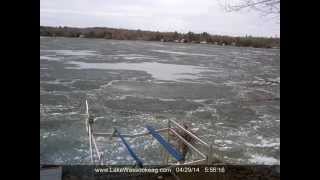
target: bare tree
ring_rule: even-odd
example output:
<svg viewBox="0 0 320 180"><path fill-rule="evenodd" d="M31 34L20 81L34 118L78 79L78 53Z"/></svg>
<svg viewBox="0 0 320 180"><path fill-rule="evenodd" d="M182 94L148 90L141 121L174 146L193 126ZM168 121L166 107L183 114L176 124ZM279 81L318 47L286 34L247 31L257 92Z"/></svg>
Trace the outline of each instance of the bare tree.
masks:
<svg viewBox="0 0 320 180"><path fill-rule="evenodd" d="M230 12L233 11L238 11L244 9L253 9L258 11L265 15L276 15L276 17L279 17L280 11L280 0L224 0L224 6L226 10Z"/></svg>

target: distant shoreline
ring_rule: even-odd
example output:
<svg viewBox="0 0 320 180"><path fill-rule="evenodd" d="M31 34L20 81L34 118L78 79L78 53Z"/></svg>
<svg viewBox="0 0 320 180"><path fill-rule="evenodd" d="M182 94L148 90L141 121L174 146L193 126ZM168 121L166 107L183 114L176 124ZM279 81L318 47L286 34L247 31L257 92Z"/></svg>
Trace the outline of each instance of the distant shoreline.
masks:
<svg viewBox="0 0 320 180"><path fill-rule="evenodd" d="M257 48L273 48L280 49L280 38L253 37L252 36L238 37L216 35L212 35L205 32L196 34L192 32L185 33L171 32L162 32L148 31L136 30L120 29L100 27L85 28L65 27L60 27L40 26L40 36L53 37L62 37L85 38L110 39L119 40L132 40L155 41L165 42L182 43L212 44L216 45L225 46L252 47Z"/></svg>

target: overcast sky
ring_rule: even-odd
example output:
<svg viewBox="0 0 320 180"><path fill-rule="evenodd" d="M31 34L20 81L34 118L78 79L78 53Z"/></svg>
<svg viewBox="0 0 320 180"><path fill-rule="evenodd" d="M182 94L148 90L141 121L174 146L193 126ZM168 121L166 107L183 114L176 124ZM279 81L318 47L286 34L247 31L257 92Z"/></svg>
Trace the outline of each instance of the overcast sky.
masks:
<svg viewBox="0 0 320 180"><path fill-rule="evenodd" d="M246 35L276 37L280 37L280 27L279 20L268 16L263 16L256 11L243 10L239 12L226 12L223 8L222 3L225 0L40 0L40 25L51 26L98 27L106 27L160 31L176 31L184 33L190 31L198 33L203 32L207 32L211 34L242 36Z"/></svg>

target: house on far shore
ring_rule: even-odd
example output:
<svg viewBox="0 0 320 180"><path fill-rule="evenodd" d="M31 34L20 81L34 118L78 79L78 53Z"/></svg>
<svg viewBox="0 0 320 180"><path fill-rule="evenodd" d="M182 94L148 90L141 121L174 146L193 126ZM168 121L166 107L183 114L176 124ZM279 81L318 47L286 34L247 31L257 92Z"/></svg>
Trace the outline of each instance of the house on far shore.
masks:
<svg viewBox="0 0 320 180"><path fill-rule="evenodd" d="M214 42L214 45L218 45L218 42Z"/></svg>
<svg viewBox="0 0 320 180"><path fill-rule="evenodd" d="M165 40L163 38L159 41L164 42L165 42Z"/></svg>
<svg viewBox="0 0 320 180"><path fill-rule="evenodd" d="M85 35L81 34L80 33L79 38L85 38Z"/></svg>
<svg viewBox="0 0 320 180"><path fill-rule="evenodd" d="M207 41L202 41L199 43L203 44L207 44Z"/></svg>
<svg viewBox="0 0 320 180"><path fill-rule="evenodd" d="M185 43L187 41L185 39L181 39L180 42L181 43Z"/></svg>
<svg viewBox="0 0 320 180"><path fill-rule="evenodd" d="M231 46L236 46L236 44L237 43L233 42L232 41Z"/></svg>
<svg viewBox="0 0 320 180"><path fill-rule="evenodd" d="M181 41L177 40L174 40L174 42L179 43Z"/></svg>

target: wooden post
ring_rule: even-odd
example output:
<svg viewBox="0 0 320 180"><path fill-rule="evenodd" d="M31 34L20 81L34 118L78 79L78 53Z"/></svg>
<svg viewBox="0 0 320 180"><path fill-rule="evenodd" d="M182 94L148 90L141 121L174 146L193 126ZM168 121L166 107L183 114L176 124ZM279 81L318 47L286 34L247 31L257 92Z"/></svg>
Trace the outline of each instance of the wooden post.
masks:
<svg viewBox="0 0 320 180"><path fill-rule="evenodd" d="M88 103L86 99L85 104L86 102L86 112L87 118L85 122L85 124L87 132L89 131L88 125L89 113Z"/></svg>

